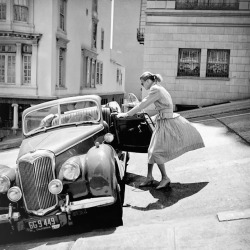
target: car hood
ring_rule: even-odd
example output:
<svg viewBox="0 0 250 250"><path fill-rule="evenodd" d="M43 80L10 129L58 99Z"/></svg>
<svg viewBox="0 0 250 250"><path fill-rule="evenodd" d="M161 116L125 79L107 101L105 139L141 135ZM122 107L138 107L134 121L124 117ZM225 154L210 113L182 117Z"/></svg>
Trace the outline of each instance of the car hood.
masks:
<svg viewBox="0 0 250 250"><path fill-rule="evenodd" d="M48 150L53 152L56 154L72 146L94 134L100 131L104 128L102 124L98 124L96 125L88 125L75 127L69 127L63 128L56 130L51 130L44 133L40 134L34 136L23 140L19 152L18 159L25 154L31 151L34 151L40 149Z"/></svg>

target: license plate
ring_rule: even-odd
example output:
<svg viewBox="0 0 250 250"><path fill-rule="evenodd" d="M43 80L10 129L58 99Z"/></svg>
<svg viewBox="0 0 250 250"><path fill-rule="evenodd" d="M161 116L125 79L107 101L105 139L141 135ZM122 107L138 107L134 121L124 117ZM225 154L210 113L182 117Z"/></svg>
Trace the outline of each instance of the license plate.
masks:
<svg viewBox="0 0 250 250"><path fill-rule="evenodd" d="M49 228L56 229L59 227L60 227L59 220L57 216L50 216L52 217L47 217L39 219L30 219L25 221L25 228L30 231L35 231L47 229Z"/></svg>

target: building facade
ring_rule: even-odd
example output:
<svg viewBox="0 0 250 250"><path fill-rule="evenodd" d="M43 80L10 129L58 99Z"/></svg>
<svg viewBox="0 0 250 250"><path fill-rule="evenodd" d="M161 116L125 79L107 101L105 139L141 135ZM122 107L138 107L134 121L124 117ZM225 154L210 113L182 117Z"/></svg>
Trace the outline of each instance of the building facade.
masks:
<svg viewBox="0 0 250 250"><path fill-rule="evenodd" d="M110 45L112 40L113 0L76 0L72 1L66 0L0 0L0 107L1 127L16 129L20 128L21 115L23 110L31 105L58 98L77 95L96 94L101 96L103 104L113 100L121 104L123 100L125 76L125 69L113 54Z"/></svg>
<svg viewBox="0 0 250 250"><path fill-rule="evenodd" d="M125 90L126 93L131 93L135 94L139 98L141 98L141 87L139 77L142 73L143 69L143 52L144 48L143 45L138 43L135 35L137 30L140 17L141 0L114 0L114 26L113 49L126 69Z"/></svg>
<svg viewBox="0 0 250 250"><path fill-rule="evenodd" d="M234 100L250 98L250 0L174 0L170 1L156 0L142 0L142 7L141 20L138 31L137 38L140 43L144 43L144 71L150 71L156 73L160 73L163 77L164 81L163 85L170 93L173 99L175 105L192 105L203 106L221 103Z"/></svg>

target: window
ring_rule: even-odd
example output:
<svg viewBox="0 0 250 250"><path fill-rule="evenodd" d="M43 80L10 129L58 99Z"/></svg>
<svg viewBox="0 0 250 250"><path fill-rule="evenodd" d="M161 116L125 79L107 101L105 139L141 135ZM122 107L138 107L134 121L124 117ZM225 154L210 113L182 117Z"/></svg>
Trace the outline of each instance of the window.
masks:
<svg viewBox="0 0 250 250"><path fill-rule="evenodd" d="M92 59L91 70L91 87L94 88L95 86L96 72L96 60L94 59Z"/></svg>
<svg viewBox="0 0 250 250"><path fill-rule="evenodd" d="M239 8L239 1L237 0L176 0L176 9L180 10L181 9L200 9L207 10L205 9L220 10L238 10Z"/></svg>
<svg viewBox="0 0 250 250"><path fill-rule="evenodd" d="M89 57L87 57L86 60L86 64L87 68L86 73L87 71L86 77L87 79L86 83L86 87L90 87L90 69L91 61Z"/></svg>
<svg viewBox="0 0 250 250"><path fill-rule="evenodd" d="M104 49L104 31L102 28L101 33L101 49Z"/></svg>
<svg viewBox="0 0 250 250"><path fill-rule="evenodd" d="M103 84L103 63L100 63L100 84Z"/></svg>
<svg viewBox="0 0 250 250"><path fill-rule="evenodd" d="M92 24L93 27L91 28L93 29L92 32L92 48L96 48L97 42L96 44L97 38L97 22L95 21L93 21Z"/></svg>
<svg viewBox="0 0 250 250"><path fill-rule="evenodd" d="M28 17L29 11L28 4L28 0L14 0L14 4L13 8L14 12L14 21L28 22Z"/></svg>
<svg viewBox="0 0 250 250"><path fill-rule="evenodd" d="M16 64L16 47L13 45L1 45L0 48L0 82L3 83L8 83L15 84L15 80L16 70L15 72Z"/></svg>
<svg viewBox="0 0 250 250"><path fill-rule="evenodd" d="M92 7L93 12L96 12L97 14L98 2L97 4L98 0L92 0L93 2L93 9Z"/></svg>
<svg viewBox="0 0 250 250"><path fill-rule="evenodd" d="M199 49L179 49L179 59L177 76L200 76L200 60L201 50Z"/></svg>
<svg viewBox="0 0 250 250"><path fill-rule="evenodd" d="M120 76L120 71L121 70L117 69L116 81L118 84Z"/></svg>
<svg viewBox="0 0 250 250"><path fill-rule="evenodd" d="M32 49L31 45L23 45L23 49L22 47L23 53L23 84L26 85L31 83L31 57Z"/></svg>
<svg viewBox="0 0 250 250"><path fill-rule="evenodd" d="M207 53L207 67L206 76L209 77L228 77L229 75L229 65L230 51L228 50L208 50Z"/></svg>
<svg viewBox="0 0 250 250"><path fill-rule="evenodd" d="M6 0L0 0L0 20L6 20Z"/></svg>
<svg viewBox="0 0 250 250"><path fill-rule="evenodd" d="M64 0L60 0L59 13L60 11L59 16L59 26L61 30L65 31L65 27L66 11L66 1Z"/></svg>
<svg viewBox="0 0 250 250"><path fill-rule="evenodd" d="M66 53L66 49L64 48L59 48L59 79L58 83L59 87L65 87L65 63Z"/></svg>
<svg viewBox="0 0 250 250"><path fill-rule="evenodd" d="M96 72L96 84L99 84L100 75L99 71L100 73L100 63L101 62L97 61Z"/></svg>
<svg viewBox="0 0 250 250"><path fill-rule="evenodd" d="M81 88L95 88L96 84L100 84L100 64L102 64L98 61L97 60L97 55L95 51L87 49L88 48L82 48L82 58L83 66L82 71Z"/></svg>

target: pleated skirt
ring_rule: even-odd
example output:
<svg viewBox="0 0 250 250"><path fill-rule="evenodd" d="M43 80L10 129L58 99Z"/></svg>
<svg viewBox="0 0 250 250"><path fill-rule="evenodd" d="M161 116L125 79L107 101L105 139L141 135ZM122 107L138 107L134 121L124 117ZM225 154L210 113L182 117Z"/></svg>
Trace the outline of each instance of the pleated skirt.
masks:
<svg viewBox="0 0 250 250"><path fill-rule="evenodd" d="M156 126L153 132L148 150L148 164L162 164L178 157L187 152L201 148L205 146L202 138L200 134L196 128L187 120L183 117L179 115L177 117L169 119L160 119L156 120Z"/></svg>

